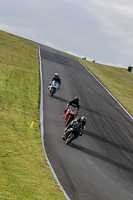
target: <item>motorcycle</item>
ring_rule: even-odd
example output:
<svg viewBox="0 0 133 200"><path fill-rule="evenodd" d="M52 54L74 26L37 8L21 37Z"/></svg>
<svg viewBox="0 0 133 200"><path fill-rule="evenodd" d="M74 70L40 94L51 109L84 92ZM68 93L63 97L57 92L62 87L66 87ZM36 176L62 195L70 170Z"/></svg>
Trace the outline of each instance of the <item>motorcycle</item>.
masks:
<svg viewBox="0 0 133 200"><path fill-rule="evenodd" d="M81 133L82 131L81 124L77 124L73 127L69 128L66 130L65 131L63 136L62 137L63 140L65 140L65 144L67 144L67 145L71 143L69 142L71 142L77 138Z"/></svg>
<svg viewBox="0 0 133 200"><path fill-rule="evenodd" d="M53 95L54 94L58 91L59 87L59 83L58 82L54 80L49 86L48 89L49 87L50 93L51 98Z"/></svg>
<svg viewBox="0 0 133 200"><path fill-rule="evenodd" d="M67 109L67 110L64 117L65 121L65 125L67 126L71 121L75 119L75 118L78 114L78 110L77 107L71 106Z"/></svg>

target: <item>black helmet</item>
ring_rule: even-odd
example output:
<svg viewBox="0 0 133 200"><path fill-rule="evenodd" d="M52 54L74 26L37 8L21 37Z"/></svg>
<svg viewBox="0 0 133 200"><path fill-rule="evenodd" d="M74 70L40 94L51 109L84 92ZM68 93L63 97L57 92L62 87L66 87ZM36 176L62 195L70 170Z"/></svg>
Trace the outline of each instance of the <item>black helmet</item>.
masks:
<svg viewBox="0 0 133 200"><path fill-rule="evenodd" d="M59 74L57 73L55 73L55 77L59 77Z"/></svg>
<svg viewBox="0 0 133 200"><path fill-rule="evenodd" d="M82 124L85 125L87 121L87 119L84 115L83 117L81 117Z"/></svg>
<svg viewBox="0 0 133 200"><path fill-rule="evenodd" d="M74 99L76 103L77 102L78 104L79 100L79 97L76 96Z"/></svg>

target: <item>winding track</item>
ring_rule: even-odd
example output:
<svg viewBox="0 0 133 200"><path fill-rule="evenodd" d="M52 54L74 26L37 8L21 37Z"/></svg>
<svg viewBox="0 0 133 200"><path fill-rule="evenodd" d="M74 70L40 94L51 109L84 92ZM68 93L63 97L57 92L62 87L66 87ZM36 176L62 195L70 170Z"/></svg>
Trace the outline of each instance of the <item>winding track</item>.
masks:
<svg viewBox="0 0 133 200"><path fill-rule="evenodd" d="M44 46L40 45L41 50L43 82L44 96L43 101L44 105L44 118L45 148L50 162L63 188L71 200L133 200L133 121L110 95L105 90L86 70L80 63L73 58L56 51ZM80 106L79 116L85 115L88 119L85 134L74 141L69 146L65 145L61 137L64 129L64 125L63 112L68 101L75 96L80 96ZM58 72L62 80L62 83L59 91L52 97L50 97L47 87L49 82L53 76L55 72Z"/></svg>

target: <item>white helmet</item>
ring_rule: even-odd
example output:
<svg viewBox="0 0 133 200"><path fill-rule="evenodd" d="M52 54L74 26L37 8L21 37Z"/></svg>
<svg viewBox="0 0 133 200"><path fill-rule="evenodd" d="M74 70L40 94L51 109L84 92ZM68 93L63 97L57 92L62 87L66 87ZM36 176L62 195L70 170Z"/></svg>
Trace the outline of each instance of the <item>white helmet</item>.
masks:
<svg viewBox="0 0 133 200"><path fill-rule="evenodd" d="M87 121L87 119L84 115L83 117L81 117L82 124L85 125Z"/></svg>
<svg viewBox="0 0 133 200"><path fill-rule="evenodd" d="M57 73L55 73L55 77L59 77L59 74Z"/></svg>

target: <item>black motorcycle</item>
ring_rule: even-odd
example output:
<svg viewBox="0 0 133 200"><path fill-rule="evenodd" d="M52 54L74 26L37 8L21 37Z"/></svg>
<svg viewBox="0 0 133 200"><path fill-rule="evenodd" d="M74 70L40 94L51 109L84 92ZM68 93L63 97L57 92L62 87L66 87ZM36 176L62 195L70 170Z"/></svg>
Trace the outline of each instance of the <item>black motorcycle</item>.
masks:
<svg viewBox="0 0 133 200"><path fill-rule="evenodd" d="M65 145L66 143L67 145L74 140L81 134L82 134L82 125L78 123L77 124L70 128L66 129L63 136L62 135L62 139L66 140L65 141Z"/></svg>

